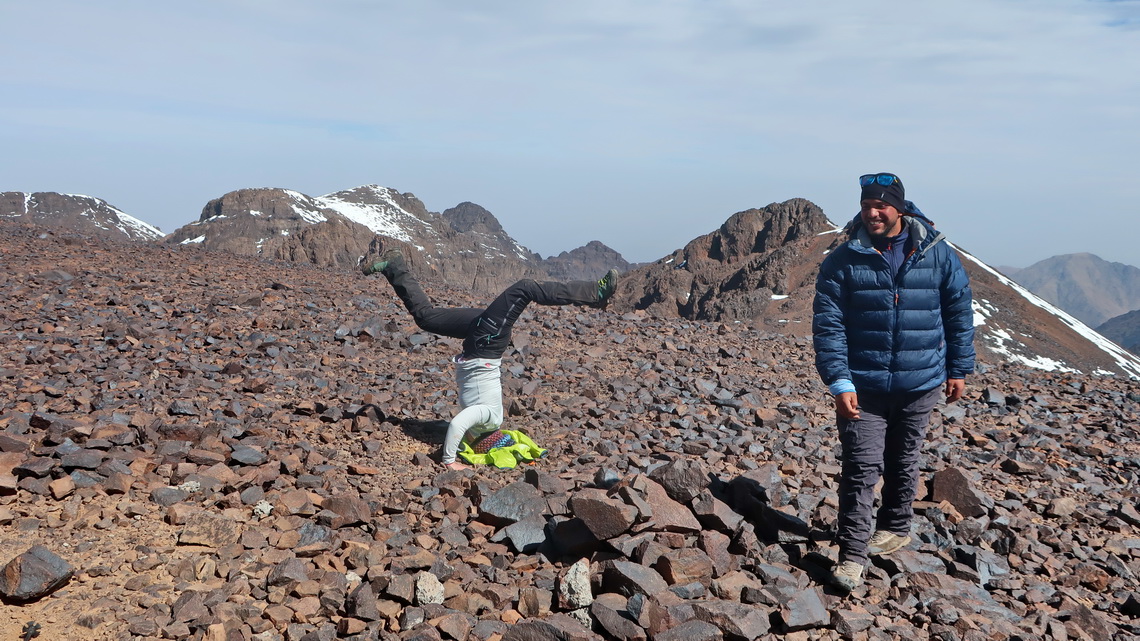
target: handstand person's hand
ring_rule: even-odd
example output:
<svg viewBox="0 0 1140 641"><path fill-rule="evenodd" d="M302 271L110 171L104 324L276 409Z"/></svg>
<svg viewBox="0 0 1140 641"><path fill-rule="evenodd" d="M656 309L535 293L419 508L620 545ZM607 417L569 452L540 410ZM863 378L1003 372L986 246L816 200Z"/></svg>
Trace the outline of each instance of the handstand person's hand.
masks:
<svg viewBox="0 0 1140 641"><path fill-rule="evenodd" d="M443 464L449 469L454 470L470 470L474 468L465 464L455 461L452 462Z"/></svg>

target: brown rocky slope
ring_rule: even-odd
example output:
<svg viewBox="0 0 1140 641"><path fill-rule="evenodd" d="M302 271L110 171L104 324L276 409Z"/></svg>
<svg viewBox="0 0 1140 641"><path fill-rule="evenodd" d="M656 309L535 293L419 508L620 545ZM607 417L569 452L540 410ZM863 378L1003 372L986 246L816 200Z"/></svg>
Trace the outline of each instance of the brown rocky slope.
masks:
<svg viewBox="0 0 1140 641"><path fill-rule="evenodd" d="M961 403L936 410L927 449L913 545L871 567L867 586L844 598L825 587L835 515L837 462L830 404L812 370L810 343L747 323L726 324L579 308L527 310L505 364L509 426L526 430L550 453L528 469L444 472L429 458L456 403L448 361L458 344L418 333L382 282L355 273L181 247L128 245L4 224L1 235L0 389L0 562L31 568L37 544L67 564L25 572L23 583L63 586L0 605L0 638L16 638L30 621L49 639L651 639L1096 639L1139 634L1140 515L1138 511L1140 397L1126 381L1019 369L988 358ZM437 285L429 289L443 304L471 304L467 296Z"/></svg>

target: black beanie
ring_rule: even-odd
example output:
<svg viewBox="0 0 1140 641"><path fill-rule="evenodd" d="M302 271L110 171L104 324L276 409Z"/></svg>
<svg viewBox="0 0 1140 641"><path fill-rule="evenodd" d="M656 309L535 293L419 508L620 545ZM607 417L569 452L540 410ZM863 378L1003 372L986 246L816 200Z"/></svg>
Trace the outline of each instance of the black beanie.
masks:
<svg viewBox="0 0 1140 641"><path fill-rule="evenodd" d="M905 198L905 191L901 179L895 177L894 181L889 185L883 185L873 181L868 185L862 187L860 198L860 202L870 199L880 200L889 204L896 208L901 213L906 213Z"/></svg>

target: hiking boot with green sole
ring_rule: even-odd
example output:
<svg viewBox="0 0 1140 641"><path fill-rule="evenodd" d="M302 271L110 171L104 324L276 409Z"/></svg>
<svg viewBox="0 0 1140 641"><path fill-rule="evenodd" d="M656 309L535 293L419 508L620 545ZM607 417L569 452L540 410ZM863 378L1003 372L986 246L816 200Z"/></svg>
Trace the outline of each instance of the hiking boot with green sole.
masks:
<svg viewBox="0 0 1140 641"><path fill-rule="evenodd" d="M362 272L366 276L381 272L392 262L403 259L402 251L396 247L385 251L378 257L369 256L362 259L360 263Z"/></svg>
<svg viewBox="0 0 1140 641"><path fill-rule="evenodd" d="M616 286L619 275L617 269L610 269L602 278L598 280L598 299L597 303L604 306L612 296L616 290Z"/></svg>

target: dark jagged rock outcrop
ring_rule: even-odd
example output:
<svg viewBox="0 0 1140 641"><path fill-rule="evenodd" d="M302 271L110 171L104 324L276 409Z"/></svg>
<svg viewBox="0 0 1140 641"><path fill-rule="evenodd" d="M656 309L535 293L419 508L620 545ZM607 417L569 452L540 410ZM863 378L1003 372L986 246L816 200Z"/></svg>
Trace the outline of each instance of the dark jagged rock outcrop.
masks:
<svg viewBox="0 0 1140 641"><path fill-rule="evenodd" d="M88 196L43 192L28 193L22 192L1 192L0 197L0 218L48 227L67 229L78 233L105 238L150 241L160 238L164 235L159 229L121 211L100 199Z"/></svg>
<svg viewBox="0 0 1140 641"><path fill-rule="evenodd" d="M475 243L498 253L500 257L515 257L528 262L540 260L540 256L528 250L514 241L491 213L479 205L469 202L464 202L443 212L442 217L457 233L472 236Z"/></svg>
<svg viewBox="0 0 1140 641"><path fill-rule="evenodd" d="M541 257L516 242L489 211L473 203L465 202L443 212L440 216L452 233L452 244L431 256L425 256L425 261L429 261L437 278L441 277L447 282L485 295L496 294L503 288L521 278L544 279L546 275L540 264Z"/></svg>
<svg viewBox="0 0 1140 641"><path fill-rule="evenodd" d="M310 263L316 265L341 267L347 269L357 269L359 258L369 253L369 248L375 235L372 231L360 224L349 220L334 218L327 221L301 227L287 235L275 236L263 245L261 255L269 258L293 262Z"/></svg>
<svg viewBox="0 0 1140 641"><path fill-rule="evenodd" d="M802 309L805 298L810 303L810 291L817 265L810 265L808 257L818 257L832 238L819 235L834 228L820 209L808 200L795 199L733 214L717 231L698 238L664 258L637 269L625 279L621 296L616 302L620 309L641 309L657 316L709 320L778 320L789 318L791 311Z"/></svg>

